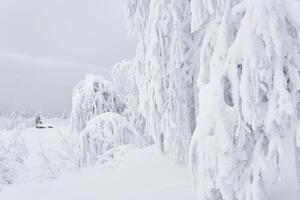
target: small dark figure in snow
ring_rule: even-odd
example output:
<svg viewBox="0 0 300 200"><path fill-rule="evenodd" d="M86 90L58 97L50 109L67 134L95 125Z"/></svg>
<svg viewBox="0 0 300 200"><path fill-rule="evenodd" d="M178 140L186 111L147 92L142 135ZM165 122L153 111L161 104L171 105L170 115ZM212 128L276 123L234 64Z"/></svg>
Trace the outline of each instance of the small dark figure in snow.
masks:
<svg viewBox="0 0 300 200"><path fill-rule="evenodd" d="M41 119L41 116L38 114L35 119L35 128L41 129L50 128L54 128L54 127L50 125L44 124L43 123Z"/></svg>
<svg viewBox="0 0 300 200"><path fill-rule="evenodd" d="M42 128L42 123L43 125L41 118L39 114L38 114L35 119L35 127L38 128Z"/></svg>

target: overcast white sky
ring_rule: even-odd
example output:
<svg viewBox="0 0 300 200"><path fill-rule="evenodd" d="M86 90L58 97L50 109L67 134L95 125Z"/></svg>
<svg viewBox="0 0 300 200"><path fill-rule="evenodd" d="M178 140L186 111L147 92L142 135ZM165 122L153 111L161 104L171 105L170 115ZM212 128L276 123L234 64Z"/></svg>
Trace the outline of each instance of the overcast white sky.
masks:
<svg viewBox="0 0 300 200"><path fill-rule="evenodd" d="M136 42L128 37L124 16L123 5L123 0L0 0L0 113L9 112L17 108L29 108L33 110L42 110L46 112L54 113L70 109L71 96L71 90L75 83L87 73L92 72L107 75L110 68L117 62L123 59L129 59L134 55ZM52 62L48 60L57 60L66 62Z"/></svg>

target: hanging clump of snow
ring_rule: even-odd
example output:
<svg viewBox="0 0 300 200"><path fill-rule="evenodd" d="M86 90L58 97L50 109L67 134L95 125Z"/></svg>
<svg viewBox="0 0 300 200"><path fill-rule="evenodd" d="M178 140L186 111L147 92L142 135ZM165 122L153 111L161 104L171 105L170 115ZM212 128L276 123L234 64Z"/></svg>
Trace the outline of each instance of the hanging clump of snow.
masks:
<svg viewBox="0 0 300 200"><path fill-rule="evenodd" d="M196 130L190 148L190 165L194 180L200 199L225 199L232 200L236 199L259 200L266 199L263 175L268 163L277 166L277 172L273 175L279 179L279 160L282 154L281 145L281 138L288 134L295 134L295 123L298 119L296 107L299 101L299 40L298 36L299 30L292 18L288 16L285 7L285 1L281 0L264 1L258 0L234 1L236 0L208 1L192 0L192 24L193 30L204 30L200 58L200 69L198 81L199 93L199 113Z"/></svg>
<svg viewBox="0 0 300 200"><path fill-rule="evenodd" d="M229 15L231 7L231 1L221 1L219 4L214 1L204 1L194 0L192 3L192 24L193 30L201 30L203 33L203 38L201 43L199 72L198 81L199 96L197 126L192 139L190 147L190 154L189 161L192 174L194 179L194 183L199 197L204 200L213 199L225 199L232 200L236 199L235 194L236 187L238 186L238 179L240 171L233 140L235 134L237 117L233 106L232 85L229 78L225 72L226 57L230 42L234 34L233 26L229 27L230 20Z"/></svg>
<svg viewBox="0 0 300 200"><path fill-rule="evenodd" d="M116 148L122 145L132 144L142 147L146 145L146 143L144 139L126 119L120 115L116 113L107 112L99 115L89 121L86 127L82 132L79 139L81 156L80 157L80 166L85 166L95 164L104 153L111 149Z"/></svg>
<svg viewBox="0 0 300 200"><path fill-rule="evenodd" d="M80 81L73 90L72 101L71 124L71 129L73 133L78 134L84 129L88 121L94 117L102 113L109 112L122 113L124 109L124 104L121 100L119 93L112 83L102 78L101 76L87 75L85 80Z"/></svg>

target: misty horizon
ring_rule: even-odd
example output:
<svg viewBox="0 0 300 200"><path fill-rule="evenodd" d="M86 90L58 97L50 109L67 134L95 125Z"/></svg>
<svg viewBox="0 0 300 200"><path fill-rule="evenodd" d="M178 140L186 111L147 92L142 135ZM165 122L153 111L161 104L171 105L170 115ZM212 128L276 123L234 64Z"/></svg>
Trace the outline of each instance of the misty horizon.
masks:
<svg viewBox="0 0 300 200"><path fill-rule="evenodd" d="M89 73L99 74L110 80L110 69L118 62L132 58L135 52L136 41L128 36L124 13L124 6L122 0L107 1L103 0L89 0L82 4L80 0L52 1L45 1L41 2L36 0L13 0L0 2L0 24L2 28L0 34L0 114L8 114L16 110L26 109L34 113L38 111L51 114L60 113L65 111L69 112L71 108L71 95L73 87ZM31 88L28 93L23 91L27 88ZM61 71L57 73L58 67Z"/></svg>

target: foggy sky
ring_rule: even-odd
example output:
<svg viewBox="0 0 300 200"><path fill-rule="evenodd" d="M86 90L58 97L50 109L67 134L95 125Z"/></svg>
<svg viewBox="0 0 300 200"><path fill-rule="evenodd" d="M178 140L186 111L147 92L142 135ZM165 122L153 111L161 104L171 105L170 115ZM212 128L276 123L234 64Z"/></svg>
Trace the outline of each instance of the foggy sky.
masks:
<svg viewBox="0 0 300 200"><path fill-rule="evenodd" d="M0 0L0 113L6 113L18 108L29 108L33 110L41 110L45 112L56 113L65 110L69 111L71 102L70 96L72 88L76 82L90 72L103 74L105 76L109 76L109 70L115 63L124 59L130 59L135 53L136 42L128 37L124 16L123 0Z"/></svg>

